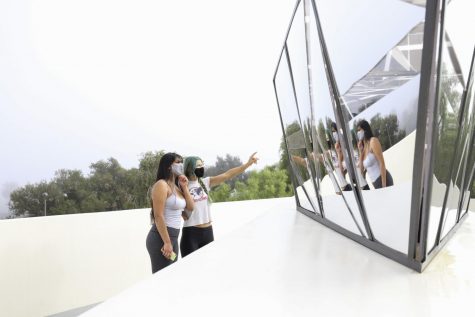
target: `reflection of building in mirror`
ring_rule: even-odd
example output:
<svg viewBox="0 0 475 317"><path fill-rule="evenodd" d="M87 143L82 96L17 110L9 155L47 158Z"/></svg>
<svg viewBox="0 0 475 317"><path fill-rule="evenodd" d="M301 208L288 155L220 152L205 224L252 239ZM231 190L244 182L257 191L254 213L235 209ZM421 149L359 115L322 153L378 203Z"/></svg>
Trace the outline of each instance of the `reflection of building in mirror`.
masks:
<svg viewBox="0 0 475 317"><path fill-rule="evenodd" d="M363 111L402 86L420 73L424 22L421 22L411 30L390 50L386 54L376 65L372 70L353 84L341 97L347 110L353 118Z"/></svg>

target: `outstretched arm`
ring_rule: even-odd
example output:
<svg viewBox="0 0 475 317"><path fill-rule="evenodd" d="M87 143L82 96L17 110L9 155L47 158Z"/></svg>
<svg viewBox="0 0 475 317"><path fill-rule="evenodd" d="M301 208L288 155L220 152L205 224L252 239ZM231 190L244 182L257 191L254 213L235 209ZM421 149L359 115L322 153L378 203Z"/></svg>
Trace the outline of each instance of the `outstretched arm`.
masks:
<svg viewBox="0 0 475 317"><path fill-rule="evenodd" d="M304 158L294 155L291 156L292 160L293 160L297 163L305 167L307 166L306 160Z"/></svg>
<svg viewBox="0 0 475 317"><path fill-rule="evenodd" d="M244 164L240 166L230 169L227 171L221 174L216 176L210 177L210 187L213 187L218 185L242 173L249 167L253 164L257 163L258 158L254 156L258 153L256 152L250 156L249 161Z"/></svg>

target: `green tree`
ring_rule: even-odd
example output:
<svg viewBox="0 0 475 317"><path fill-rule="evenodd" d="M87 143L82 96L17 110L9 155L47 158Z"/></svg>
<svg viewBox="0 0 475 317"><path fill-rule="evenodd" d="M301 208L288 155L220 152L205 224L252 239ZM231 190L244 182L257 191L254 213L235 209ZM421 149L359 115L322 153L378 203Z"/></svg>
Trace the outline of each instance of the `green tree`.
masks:
<svg viewBox="0 0 475 317"><path fill-rule="evenodd" d="M211 196L213 202L223 202L231 200L231 187L227 183L223 183L215 188L210 192L210 196Z"/></svg>
<svg viewBox="0 0 475 317"><path fill-rule="evenodd" d="M43 181L36 184L31 184L15 189L10 195L9 208L12 212L12 217L31 216L44 216L44 205L46 200L47 215L56 215L70 213L107 211L149 207L149 188L155 181L157 168L164 151L142 153L138 168L124 169L114 157L96 162L90 165L90 175L84 176L81 171L61 169L56 172L54 178L49 182ZM287 196L292 195L292 187L288 182L288 177L285 171L275 166L256 172L252 172L249 177L236 180L234 189L229 183L224 183L213 190L210 194L215 202L232 200L255 199ZM239 158L228 155L223 158L219 156L215 168L219 173L242 164Z"/></svg>
<svg viewBox="0 0 475 317"><path fill-rule="evenodd" d="M218 156L214 165L208 166L205 169L205 176L214 176L219 175L227 171L232 168L240 166L243 164L241 160L238 156L233 156L229 154L225 154L227 156L223 157ZM245 172L225 182L229 185L231 190L235 188L235 184L238 180L242 182L246 180L248 176L248 172Z"/></svg>
<svg viewBox="0 0 475 317"><path fill-rule="evenodd" d="M52 182L48 183L45 180L35 185L29 184L14 191L10 195L9 209L10 209L15 217L23 216L27 216L31 217L44 215L44 206L46 201L47 215L56 215L65 213L67 211L59 207L63 204L65 199L64 194L58 186Z"/></svg>
<svg viewBox="0 0 475 317"><path fill-rule="evenodd" d="M89 192L87 185L87 180L84 176L81 171L77 170L69 170L61 169L56 172L52 184L58 187L61 195L59 195L59 201L55 208L59 213L59 210L66 210L72 213L81 212L81 204Z"/></svg>
<svg viewBox="0 0 475 317"><path fill-rule="evenodd" d="M275 166L269 166L260 171L251 171L247 183L237 182L236 185L235 191L231 196L231 200L245 200L271 198L286 197L293 195L293 191L292 186L289 185L286 171Z"/></svg>
<svg viewBox="0 0 475 317"><path fill-rule="evenodd" d="M44 214L44 200L43 193L45 193L47 188L47 182L42 182L37 185L28 184L13 191L10 195L9 208L15 217L26 216L40 216Z"/></svg>
<svg viewBox="0 0 475 317"><path fill-rule="evenodd" d="M141 208L150 207L150 192L151 188L155 182L159 163L165 153L162 149L161 151L149 151L142 154L139 160L139 167L136 171L135 169L129 170L129 175L131 183L133 184L131 190L133 194L135 201L135 208Z"/></svg>
<svg viewBox="0 0 475 317"><path fill-rule="evenodd" d="M149 200L148 191L155 181L157 168L164 151L148 152L141 155L139 162L139 168L132 168L128 170L122 167L116 159L112 158L99 161L90 165L90 173L87 178L78 170L70 170L62 169L57 171L53 179L49 182L44 181L37 184L29 184L14 191L10 195L9 209L13 212L13 217L28 216L39 216L44 215L44 203L46 199L47 215L83 212L91 212L141 208L149 206Z"/></svg>
<svg viewBox="0 0 475 317"><path fill-rule="evenodd" d="M372 118L370 124L373 132L378 138L381 144L383 151L388 149L401 140L406 136L406 130L399 130L399 125L398 118L396 114L390 114L383 117L378 113L377 115Z"/></svg>
<svg viewBox="0 0 475 317"><path fill-rule="evenodd" d="M105 211L117 210L121 210L134 208L133 201L133 197L129 190L132 184L129 183L130 178L127 177L127 171L121 166L117 160L113 158L109 158L108 160L95 162L90 166L91 174L89 181L91 192L101 201L105 203L106 207Z"/></svg>

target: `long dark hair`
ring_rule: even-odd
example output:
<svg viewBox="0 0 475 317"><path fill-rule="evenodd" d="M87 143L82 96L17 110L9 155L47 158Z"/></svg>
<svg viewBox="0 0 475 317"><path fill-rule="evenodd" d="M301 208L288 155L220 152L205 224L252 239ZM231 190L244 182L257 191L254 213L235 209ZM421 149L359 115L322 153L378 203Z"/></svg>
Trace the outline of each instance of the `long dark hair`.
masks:
<svg viewBox="0 0 475 317"><path fill-rule="evenodd" d="M160 160L156 176L156 180L154 181L156 182L162 179L166 181L170 179L172 174L171 167L171 166L175 161L177 158L182 160L182 156L178 154L173 152L170 152L163 155ZM151 193L150 192L151 209L150 214L150 219L152 224L154 223L155 217L154 219L153 206L153 201L151 197Z"/></svg>
<svg viewBox="0 0 475 317"><path fill-rule="evenodd" d="M335 131L339 131L337 129L337 126L335 122L332 122L331 124L331 128L335 130Z"/></svg>
<svg viewBox="0 0 475 317"><path fill-rule="evenodd" d="M187 156L184 162L184 170L185 176L189 178L192 176L196 176L194 172L196 168L197 162L198 160L202 161L201 157L195 156ZM212 200L208 191L208 190L204 184L202 179L201 177L197 177L197 181L208 196L208 200L211 202Z"/></svg>
<svg viewBox="0 0 475 317"><path fill-rule="evenodd" d="M202 160L200 157L196 156L187 156L185 160L184 161L184 173L187 178L189 178L193 176L196 176L194 172L195 168L196 170L197 161L199 160L203 161Z"/></svg>
<svg viewBox="0 0 475 317"><path fill-rule="evenodd" d="M357 129L358 127L361 128L364 132L364 139L366 140L370 140L374 135L371 128L370 124L365 120L364 119L360 121L359 121L357 125Z"/></svg>
<svg viewBox="0 0 475 317"><path fill-rule="evenodd" d="M172 173L171 169L171 165L174 163L177 158L182 160L182 156L178 155L178 154L173 152L169 152L169 153L164 154L160 160L156 176L156 180L154 181L157 181L161 179L168 180L170 177Z"/></svg>

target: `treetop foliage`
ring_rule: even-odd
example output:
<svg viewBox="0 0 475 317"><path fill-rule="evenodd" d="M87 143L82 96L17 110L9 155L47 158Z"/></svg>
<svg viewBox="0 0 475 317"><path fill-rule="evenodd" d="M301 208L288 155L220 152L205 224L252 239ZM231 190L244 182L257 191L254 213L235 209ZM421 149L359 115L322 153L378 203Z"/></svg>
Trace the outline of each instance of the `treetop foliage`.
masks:
<svg viewBox="0 0 475 317"><path fill-rule="evenodd" d="M28 217L41 216L45 214L45 203L47 215L54 215L145 208L150 207L150 189L155 182L159 162L165 151L144 152L139 158L138 168L127 169L121 166L117 159L111 157L91 164L89 174L85 176L81 170L73 170L61 169L55 172L54 176L51 180L23 186L11 192L9 206L13 217ZM253 199L289 196L293 193L287 179L286 173L275 167L267 167L258 172L244 173L212 190L211 194L215 202L221 201ZM220 174L231 168L242 165L239 157L228 154L223 157L218 156L215 164L205 168L206 175L213 176Z"/></svg>

